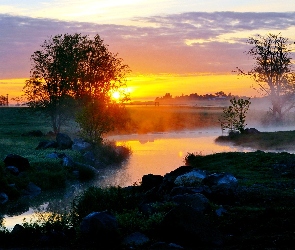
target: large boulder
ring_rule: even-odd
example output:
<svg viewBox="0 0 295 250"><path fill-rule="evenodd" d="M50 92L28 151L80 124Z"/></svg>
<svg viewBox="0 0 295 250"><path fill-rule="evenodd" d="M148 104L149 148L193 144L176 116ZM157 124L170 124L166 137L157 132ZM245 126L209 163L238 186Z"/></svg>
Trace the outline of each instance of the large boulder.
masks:
<svg viewBox="0 0 295 250"><path fill-rule="evenodd" d="M70 137L66 134L62 133L58 133L56 136L56 141L59 149L71 149L73 144L73 142Z"/></svg>
<svg viewBox="0 0 295 250"><path fill-rule="evenodd" d="M91 144L87 142L82 139L74 139L72 147L72 149L78 151L82 153L84 153L92 149L92 145Z"/></svg>
<svg viewBox="0 0 295 250"><path fill-rule="evenodd" d="M141 186L144 190L148 190L158 186L162 183L163 179L163 176L159 175L147 174L149 175L144 175L142 178Z"/></svg>
<svg viewBox="0 0 295 250"><path fill-rule="evenodd" d="M226 173L215 173L213 174L212 174L203 179L202 184L209 186L210 188L216 186L226 187L226 188L235 191L238 185L238 181L233 175Z"/></svg>
<svg viewBox="0 0 295 250"><path fill-rule="evenodd" d="M93 212L88 215L84 217L80 225L80 228L82 239L85 243L85 245L90 245L94 246L98 248L107 249L111 249L118 244L118 240L119 236L118 231L118 223L115 217L107 212Z"/></svg>
<svg viewBox="0 0 295 250"><path fill-rule="evenodd" d="M195 194L191 194L177 195L171 198L172 201L180 205L185 205L191 207L197 211L200 212L204 213L204 212L209 210L210 208L209 200L202 194L197 193Z"/></svg>
<svg viewBox="0 0 295 250"><path fill-rule="evenodd" d="M170 192L175 186L174 182L177 177L181 175L185 174L193 170L193 167L189 166L180 166L180 167L174 170L169 173L165 174L161 185L160 186L158 191L162 194Z"/></svg>
<svg viewBox="0 0 295 250"><path fill-rule="evenodd" d="M163 238L167 241L176 243L185 247L189 247L193 249L200 249L205 246L207 247L219 245L222 243L220 235L216 229L211 225L208 220L203 213L197 211L193 208L189 206L178 205L167 213L163 220L161 224L161 233Z"/></svg>
<svg viewBox="0 0 295 250"><path fill-rule="evenodd" d="M207 193L207 197L217 203L222 204L232 204L236 199L236 190L238 186L238 181L233 175L225 173L216 173L208 176L203 180L203 184L209 186L211 193Z"/></svg>
<svg viewBox="0 0 295 250"><path fill-rule="evenodd" d="M195 186L200 186L200 185L202 181L207 175L206 171L200 170L194 170L192 171L187 173L179 176L175 179L174 184L178 186L186 186L190 187Z"/></svg>
<svg viewBox="0 0 295 250"><path fill-rule="evenodd" d="M5 166L5 167L12 166L16 167L20 171L25 171L29 169L30 169L30 164L28 160L28 159L18 155L14 154L8 154L4 160Z"/></svg>

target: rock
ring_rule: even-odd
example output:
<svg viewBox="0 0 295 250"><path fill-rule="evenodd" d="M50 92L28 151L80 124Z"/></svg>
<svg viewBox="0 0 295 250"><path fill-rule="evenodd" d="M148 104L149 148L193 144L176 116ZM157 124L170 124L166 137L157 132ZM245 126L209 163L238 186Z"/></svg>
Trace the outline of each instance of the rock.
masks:
<svg viewBox="0 0 295 250"><path fill-rule="evenodd" d="M128 247L139 247L144 245L148 243L149 243L150 239L145 235L139 232L134 232L136 233L133 233L124 238L122 244Z"/></svg>
<svg viewBox="0 0 295 250"><path fill-rule="evenodd" d="M65 167L74 167L76 164L75 163L69 156L65 155L62 157L62 165Z"/></svg>
<svg viewBox="0 0 295 250"><path fill-rule="evenodd" d="M159 193L163 194L171 191L175 185L174 183L175 179L179 176L187 173L193 170L193 167L189 166L182 166L172 171L171 172L164 175L163 181L159 188Z"/></svg>
<svg viewBox="0 0 295 250"><path fill-rule="evenodd" d="M233 175L224 173L216 174L216 173L210 175L203 180L203 184L209 186L211 191L211 193L207 195L208 198L219 204L231 204L235 201L236 197L236 190L238 186L238 182L236 178Z"/></svg>
<svg viewBox="0 0 295 250"><path fill-rule="evenodd" d="M191 207L195 210L202 213L209 210L210 208L209 200L204 196L204 195L196 193L198 194L191 194L177 195L171 198L172 201L180 205L185 205Z"/></svg>
<svg viewBox="0 0 295 250"><path fill-rule="evenodd" d="M6 172L7 171L13 175L17 176L19 173L19 169L17 167L13 166L7 166L6 168Z"/></svg>
<svg viewBox="0 0 295 250"><path fill-rule="evenodd" d="M185 249L182 246L172 243L158 242L157 242L150 246L149 250L178 250Z"/></svg>
<svg viewBox="0 0 295 250"><path fill-rule="evenodd" d="M16 167L21 172L30 169L30 165L28 159L18 155L14 154L9 154L9 156L8 154L4 160L5 166L5 167L12 166Z"/></svg>
<svg viewBox="0 0 295 250"><path fill-rule="evenodd" d="M39 142L38 146L35 148L36 150L43 149L53 148L57 148L58 145L56 141L44 140L46 141L43 141Z"/></svg>
<svg viewBox="0 0 295 250"><path fill-rule="evenodd" d="M55 152L48 154L45 156L50 159L59 159L59 154Z"/></svg>
<svg viewBox="0 0 295 250"><path fill-rule="evenodd" d="M91 150L92 146L91 144L81 139L74 139L72 147L72 149L78 151L82 153Z"/></svg>
<svg viewBox="0 0 295 250"><path fill-rule="evenodd" d="M62 133L58 133L56 136L56 138L57 144L59 149L71 149L73 142L70 137L66 134Z"/></svg>
<svg viewBox="0 0 295 250"><path fill-rule="evenodd" d="M185 174L193 170L193 167L189 166L180 166L180 167L170 172L163 177L166 178L170 178L175 180L178 176Z"/></svg>
<svg viewBox="0 0 295 250"><path fill-rule="evenodd" d="M205 247L220 245L222 244L219 233L215 229L209 222L206 217L202 213L197 211L191 207L187 206L179 205L174 208L167 213L163 220L161 224L161 231L162 237L166 240L170 242L174 242L177 244L191 247L193 249L202 249L199 247Z"/></svg>
<svg viewBox="0 0 295 250"><path fill-rule="evenodd" d="M211 192L211 190L206 186L193 187L177 186L172 189L170 193L170 196L173 196L187 194L206 193Z"/></svg>
<svg viewBox="0 0 295 250"><path fill-rule="evenodd" d="M41 188L35 185L34 183L30 182L29 183L26 188L27 189L23 190L23 194L25 195L34 196L39 195L41 192Z"/></svg>
<svg viewBox="0 0 295 250"><path fill-rule="evenodd" d="M227 210L223 207L222 206L220 207L219 208L215 210L215 212L218 217L222 216L222 215L227 213Z"/></svg>
<svg viewBox="0 0 295 250"><path fill-rule="evenodd" d="M195 186L200 186L200 185L202 181L207 175L206 171L200 170L194 170L192 171L187 173L179 176L175 179L174 184L178 186L190 186L188 187Z"/></svg>
<svg viewBox="0 0 295 250"><path fill-rule="evenodd" d="M0 192L0 204L5 204L8 200L9 199L7 195L3 192Z"/></svg>
<svg viewBox="0 0 295 250"><path fill-rule="evenodd" d="M118 231L118 223L115 217L107 212L93 212L88 215L82 219L80 226L81 235L86 243L87 240L87 245L95 245L96 248L110 249L114 246L118 244L118 240L119 236Z"/></svg>
<svg viewBox="0 0 295 250"><path fill-rule="evenodd" d="M202 184L206 185L210 187L215 186L225 186L229 189L234 190L236 189L238 185L238 181L237 180L233 175L225 173L215 173L213 174L212 174L203 179L203 180Z"/></svg>
<svg viewBox="0 0 295 250"><path fill-rule="evenodd" d="M149 175L145 175L142 177L142 181L141 186L143 189L144 190L148 190L153 188L154 187L158 186L162 183L163 179L163 176L159 175L147 174Z"/></svg>

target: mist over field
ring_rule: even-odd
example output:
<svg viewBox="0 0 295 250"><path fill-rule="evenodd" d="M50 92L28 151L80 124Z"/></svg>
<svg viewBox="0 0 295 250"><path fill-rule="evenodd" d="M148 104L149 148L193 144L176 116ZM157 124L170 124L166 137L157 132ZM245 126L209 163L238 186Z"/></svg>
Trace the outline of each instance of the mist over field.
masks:
<svg viewBox="0 0 295 250"><path fill-rule="evenodd" d="M223 101L208 101L198 102L182 103L182 105L173 104L156 106L152 105L127 105L126 107L129 113L131 121L127 127L123 130L117 130L112 134L116 133L121 134L127 133L128 134L133 133L142 134L156 132L163 132L189 130L196 130L200 129L204 130L217 129L221 129L221 125L219 119L221 119L223 113L223 109L229 106L231 102L222 100ZM295 126L295 114L292 110L285 115L283 122L274 122L268 112L270 111L271 104L268 98L252 98L250 107L246 117L246 128L250 128L254 127L260 131L265 131L294 130Z"/></svg>

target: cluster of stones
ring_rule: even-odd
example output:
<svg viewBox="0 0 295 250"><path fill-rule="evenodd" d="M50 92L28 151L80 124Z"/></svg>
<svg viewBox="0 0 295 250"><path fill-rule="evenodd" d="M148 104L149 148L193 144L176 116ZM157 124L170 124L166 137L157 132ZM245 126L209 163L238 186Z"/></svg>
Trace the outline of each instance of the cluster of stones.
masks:
<svg viewBox="0 0 295 250"><path fill-rule="evenodd" d="M119 229L116 217L104 211L95 211L86 216L82 221L80 227L81 235L89 242L95 241L95 245L100 244L109 247L122 246L128 249L139 249L146 247L145 249L196 249L203 246L212 247L220 247L223 243L223 236L210 221L207 217L211 213L209 216L222 216L227 212L222 204L227 204L234 201L235 197L235 191L238 185L238 181L232 174L222 173L209 174L205 171L194 169L189 166L183 166L163 176L150 174L143 176L141 186L137 187L142 191L143 201L138 208L141 213L148 215L157 212L154 203L165 202L175 203L173 207L165 216L157 232L156 238L150 239L150 237L140 232L134 232L120 240L118 233ZM218 204L213 208L211 204Z"/></svg>
<svg viewBox="0 0 295 250"><path fill-rule="evenodd" d="M22 173L23 173L31 168L30 164L27 158L14 154L8 154L4 160L5 167L7 171L13 175L22 177ZM29 182L26 188L22 190L22 194L31 197L37 195L41 193L41 188L37 186L33 183ZM5 204L9 199L8 195L2 191L0 191L0 204ZM12 183L13 184L8 184L13 187L16 185Z"/></svg>
<svg viewBox="0 0 295 250"><path fill-rule="evenodd" d="M81 152L85 152L91 148L91 144L79 139L73 141L67 134L60 133L56 135L56 140L45 140L40 142L36 149L38 150L52 148L60 150L68 149L72 149ZM5 157L4 162L6 171L12 175L17 176L21 178L24 173L31 168L30 164L28 159L19 155L15 154L10 154ZM89 165L84 165L78 162L74 162L70 157L63 153L54 152L48 154L46 158L56 159L60 159L63 166L68 167L74 167L79 165L83 165L84 169L86 166L96 173L99 171L93 167ZM27 186L21 192L22 195L32 197L37 195L41 193L41 188L37 186L33 183L29 182ZM7 194L0 190L0 204L4 204L8 202L9 198ZM22 135L25 136L34 136L39 137L44 134L40 131L32 131L28 133ZM13 187L16 185L12 183L11 186ZM78 176L80 174L76 171Z"/></svg>

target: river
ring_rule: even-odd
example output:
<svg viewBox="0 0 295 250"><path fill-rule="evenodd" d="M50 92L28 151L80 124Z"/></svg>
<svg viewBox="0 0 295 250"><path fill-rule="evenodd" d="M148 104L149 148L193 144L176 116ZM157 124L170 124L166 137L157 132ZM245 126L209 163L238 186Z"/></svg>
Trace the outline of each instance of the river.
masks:
<svg viewBox="0 0 295 250"><path fill-rule="evenodd" d="M220 152L238 151L242 152L253 151L249 148L236 147L229 144L218 144L213 140L221 134L220 129L217 128L213 129L175 132L153 133L138 135L138 134L114 136L109 137L107 140L116 141L117 145L126 145L131 148L132 154L128 160L119 166L110 168L105 170L101 170L98 178L90 184L85 184L77 183L71 186L64 192L47 196L48 201L44 203L44 197L38 197L33 207L31 204L25 208L23 212L13 216L6 215L4 225L10 229L17 223L21 223L25 217L28 222L32 217L32 215L37 208L40 209L53 211L61 207L65 208L68 207L74 197L90 185L103 186L119 186L123 187L135 184L140 182L143 175L150 174L164 175L180 166L184 165L184 159L187 153L198 153L204 155ZM43 203L39 203L43 198Z"/></svg>

